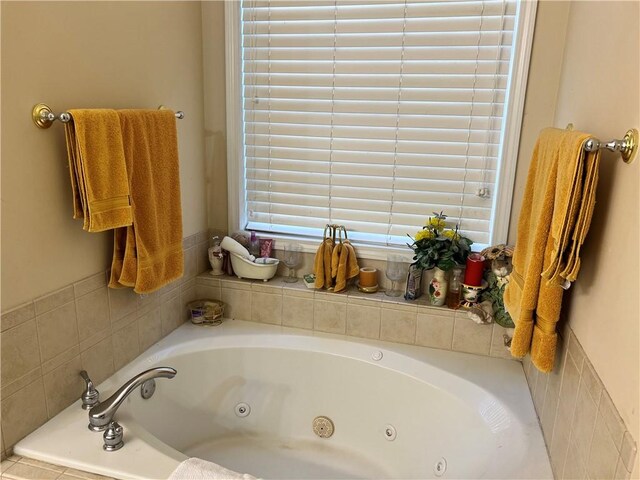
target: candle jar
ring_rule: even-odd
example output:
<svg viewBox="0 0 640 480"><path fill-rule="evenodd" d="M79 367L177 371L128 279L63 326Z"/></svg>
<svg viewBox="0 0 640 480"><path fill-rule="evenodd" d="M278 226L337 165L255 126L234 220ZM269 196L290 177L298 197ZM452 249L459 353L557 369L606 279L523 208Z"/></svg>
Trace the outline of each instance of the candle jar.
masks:
<svg viewBox="0 0 640 480"><path fill-rule="evenodd" d="M466 262L466 269L463 283L468 286L478 287L482 284L483 276L484 263L485 259L482 255L477 253L472 253L474 254L469 255Z"/></svg>

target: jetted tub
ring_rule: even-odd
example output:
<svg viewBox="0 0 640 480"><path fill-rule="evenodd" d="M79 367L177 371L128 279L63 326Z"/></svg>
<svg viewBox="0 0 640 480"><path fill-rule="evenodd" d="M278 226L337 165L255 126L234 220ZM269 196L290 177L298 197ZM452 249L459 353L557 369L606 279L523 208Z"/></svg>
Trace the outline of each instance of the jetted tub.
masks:
<svg viewBox="0 0 640 480"><path fill-rule="evenodd" d="M382 342L356 341L281 327L227 320L222 326L209 328L183 325L97 387L103 400L136 373L157 366L171 366L179 372L173 379L156 379L156 393L147 401L136 391L123 403L115 418L124 428L124 447L116 452L102 451L102 434L87 430L87 412L76 402L16 445L16 454L118 478L167 478L182 460L194 456L218 463L229 469L267 479L317 479L536 478L553 478L544 443L523 372L519 362ZM329 438L322 438L314 432L314 418L329 417L335 430ZM321 421L316 430L325 435L331 427Z"/></svg>

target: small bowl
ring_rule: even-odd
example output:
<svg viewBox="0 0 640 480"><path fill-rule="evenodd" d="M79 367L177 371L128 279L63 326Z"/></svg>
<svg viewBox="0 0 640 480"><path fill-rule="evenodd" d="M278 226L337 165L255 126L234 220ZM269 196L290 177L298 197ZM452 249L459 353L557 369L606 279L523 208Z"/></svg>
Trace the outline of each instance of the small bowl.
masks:
<svg viewBox="0 0 640 480"><path fill-rule="evenodd" d="M267 281L275 276L279 262L279 260L274 258L257 258L255 262L253 262L233 252L229 252L233 269L236 276L241 279L243 278Z"/></svg>

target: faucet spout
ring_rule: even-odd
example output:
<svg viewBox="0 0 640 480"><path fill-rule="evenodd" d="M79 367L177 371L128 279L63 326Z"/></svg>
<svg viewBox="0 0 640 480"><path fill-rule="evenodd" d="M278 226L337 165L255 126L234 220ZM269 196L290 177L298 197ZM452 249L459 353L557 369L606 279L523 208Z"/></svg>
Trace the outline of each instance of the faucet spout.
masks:
<svg viewBox="0 0 640 480"><path fill-rule="evenodd" d="M104 431L111 422L116 412L122 403L128 396L133 391L147 381L156 378L172 378L176 375L177 371L170 367L157 367L143 372L132 378L119 388L115 393L105 400L92 407L89 413L89 424L88 428L93 431Z"/></svg>

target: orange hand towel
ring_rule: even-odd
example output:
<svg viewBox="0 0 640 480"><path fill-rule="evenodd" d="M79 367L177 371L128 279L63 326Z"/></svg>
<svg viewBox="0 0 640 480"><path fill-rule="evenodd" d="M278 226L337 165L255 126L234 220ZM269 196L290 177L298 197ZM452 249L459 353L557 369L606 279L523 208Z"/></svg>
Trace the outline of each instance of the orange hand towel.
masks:
<svg viewBox="0 0 640 480"><path fill-rule="evenodd" d="M174 112L167 110L122 110L118 112L120 119L132 200L133 225L116 231L110 286L133 286L136 293L150 293L181 277L183 273L182 225L176 123Z"/></svg>
<svg viewBox="0 0 640 480"><path fill-rule="evenodd" d="M560 285L561 278L554 274L561 269L575 227L584 223L581 216L583 188L584 165L592 163L583 149L583 144L590 136L585 133L548 128L542 131L534 149L518 225L518 233L513 259L513 271L505 291L504 302L516 325L511 346L512 355L520 358L530 351L533 363L539 370L549 372L553 366L557 337L554 327L559 318L563 291ZM549 272L550 276L543 278L543 272Z"/></svg>
<svg viewBox="0 0 640 480"><path fill-rule="evenodd" d="M314 260L314 270L315 276L314 287L319 289L324 287L324 254L325 244L326 240L323 241L318 248Z"/></svg>
<svg viewBox="0 0 640 480"><path fill-rule="evenodd" d="M132 221L129 186L127 175L120 122L116 111L105 109L74 109L69 111L73 120L65 125L65 132L73 197L74 218L83 218L83 228L90 232L98 232L131 225Z"/></svg>

